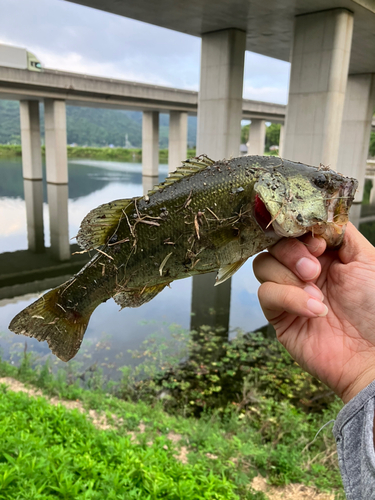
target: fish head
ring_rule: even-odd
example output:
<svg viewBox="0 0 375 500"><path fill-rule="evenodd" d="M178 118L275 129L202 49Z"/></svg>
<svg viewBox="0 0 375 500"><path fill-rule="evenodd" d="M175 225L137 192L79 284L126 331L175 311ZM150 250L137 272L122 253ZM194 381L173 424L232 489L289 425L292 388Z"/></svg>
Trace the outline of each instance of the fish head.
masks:
<svg viewBox="0 0 375 500"><path fill-rule="evenodd" d="M254 217L265 232L274 232L277 236L286 237L298 237L308 232L322 236L327 242L328 247L333 248L338 247L342 242L351 204L354 198L358 183L355 179L346 177L326 167L315 167L289 161L282 159L282 165L268 169L264 169L254 186Z"/></svg>

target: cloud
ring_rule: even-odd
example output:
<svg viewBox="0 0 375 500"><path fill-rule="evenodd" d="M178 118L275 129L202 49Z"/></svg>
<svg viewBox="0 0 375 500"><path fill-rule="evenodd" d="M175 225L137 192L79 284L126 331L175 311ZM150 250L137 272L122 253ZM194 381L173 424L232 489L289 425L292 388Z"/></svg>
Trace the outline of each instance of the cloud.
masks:
<svg viewBox="0 0 375 500"><path fill-rule="evenodd" d="M257 88L245 82L243 92L243 98L248 99L267 102L283 104L287 104L288 96L287 89L283 88L273 87L261 87Z"/></svg>
<svg viewBox="0 0 375 500"><path fill-rule="evenodd" d="M200 38L64 1L58 0L0 0L0 38L2 42L28 48L32 52L48 67L62 70L187 89L199 90L200 54L201 42ZM244 75L244 97L272 102L286 103L290 64L246 51Z"/></svg>

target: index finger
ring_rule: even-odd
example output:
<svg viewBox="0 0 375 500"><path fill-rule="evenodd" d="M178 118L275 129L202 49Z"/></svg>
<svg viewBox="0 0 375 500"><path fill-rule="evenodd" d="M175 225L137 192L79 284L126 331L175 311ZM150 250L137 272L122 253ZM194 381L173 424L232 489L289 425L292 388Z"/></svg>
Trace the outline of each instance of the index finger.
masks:
<svg viewBox="0 0 375 500"><path fill-rule="evenodd" d="M321 270L321 266L317 257L323 254L326 248L326 242L321 237L313 237L310 233L301 240L293 238L285 238L281 240L276 244L268 249L268 252L303 281L314 281L319 277Z"/></svg>

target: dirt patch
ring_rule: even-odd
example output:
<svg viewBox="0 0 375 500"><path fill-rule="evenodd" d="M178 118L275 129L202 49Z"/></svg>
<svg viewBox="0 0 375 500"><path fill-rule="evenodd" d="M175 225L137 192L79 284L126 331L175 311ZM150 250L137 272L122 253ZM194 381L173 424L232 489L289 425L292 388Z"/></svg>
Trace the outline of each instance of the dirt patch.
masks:
<svg viewBox="0 0 375 500"><path fill-rule="evenodd" d="M56 406L59 404L70 410L76 409L82 413L88 415L94 426L99 429L104 430L108 430L115 429L115 426L109 423L106 415L102 415L94 410L87 411L83 406L83 404L79 401L73 401L63 400L56 397L49 397L45 395L39 390L28 387L22 383L10 377L0 378L0 384L5 384L8 388L10 390L14 392L23 392L34 397L43 397L51 404ZM116 415L112 414L111 416L114 422L121 423L122 419L119 419Z"/></svg>
<svg viewBox="0 0 375 500"><path fill-rule="evenodd" d="M252 480L252 488L257 491L262 491L268 496L269 500L335 500L335 494L327 494L319 492L317 489L300 484L291 484L284 487L277 487L268 485L265 478L258 476Z"/></svg>
<svg viewBox="0 0 375 500"><path fill-rule="evenodd" d="M268 485L265 479L261 476L256 476L252 482L252 487L257 491L262 491L268 496L269 500L334 500L334 494L325 494L320 492L314 488L305 486L301 484L292 484L285 487L277 487ZM50 403L56 406L59 404L70 410L76 409L89 417L95 427L102 430L111 430L116 428L113 424L108 421L106 415L102 415L94 410L87 411L83 406L82 402L63 400L56 397L50 398L37 389L33 389L14 379L9 377L0 378L0 384L5 384L12 392L23 392L33 397L43 397ZM182 435L170 431L166 436L176 447L175 458L183 464L188 464L188 455L189 449L185 446L179 446L179 442L183 439ZM138 436L147 430L145 424L141 422L138 427L138 432L132 431L126 433L131 437L131 442L136 443ZM111 416L115 424L121 424L124 420L113 414ZM218 456L210 453L206 453L207 457L213 460L218 459ZM237 465L237 458L233 458L232 461ZM149 441L146 445L152 445L153 441Z"/></svg>
<svg viewBox="0 0 375 500"><path fill-rule="evenodd" d="M56 406L59 404L70 410L75 409L88 416L96 428L103 430L113 430L117 428L114 425L108 421L106 415L100 414L96 411L91 409L87 411L80 400L73 401L60 399L56 397L49 397L42 393L40 390L29 387L18 381L9 377L0 378L0 384L5 384L10 391L17 392L23 392L32 397L43 397L51 404ZM176 459L184 464L188 463L188 450L186 446L181 446L175 455ZM138 432L132 431L128 431L127 433L130 437L132 443L136 443L139 435L145 433L146 429L145 424L141 422L138 427ZM183 437L182 435L170 431L166 437L176 446ZM115 424L121 424L124 420L113 414L111 414L112 419ZM151 446L154 441L148 441L147 445Z"/></svg>

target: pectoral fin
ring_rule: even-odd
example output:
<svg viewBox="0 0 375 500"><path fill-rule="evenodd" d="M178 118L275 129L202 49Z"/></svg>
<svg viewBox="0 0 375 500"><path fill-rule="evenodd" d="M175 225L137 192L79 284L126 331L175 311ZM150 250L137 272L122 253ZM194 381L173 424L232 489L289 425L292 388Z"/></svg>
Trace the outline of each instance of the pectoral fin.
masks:
<svg viewBox="0 0 375 500"><path fill-rule="evenodd" d="M239 268L243 265L246 260L240 260L240 261L224 266L218 270L216 281L214 286L216 286L222 283L228 279L236 273Z"/></svg>
<svg viewBox="0 0 375 500"><path fill-rule="evenodd" d="M117 304L121 306L121 308L130 307L134 308L143 305L151 300L166 287L170 283L163 283L161 284L141 289L135 289L127 291L117 293L113 298Z"/></svg>

